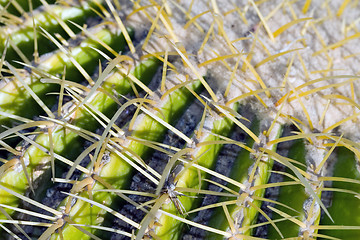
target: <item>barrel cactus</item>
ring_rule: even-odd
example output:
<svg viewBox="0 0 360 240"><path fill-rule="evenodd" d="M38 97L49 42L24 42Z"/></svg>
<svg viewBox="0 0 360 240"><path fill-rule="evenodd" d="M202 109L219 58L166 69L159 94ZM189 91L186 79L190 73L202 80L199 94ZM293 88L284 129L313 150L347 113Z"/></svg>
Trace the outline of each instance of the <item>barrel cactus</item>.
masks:
<svg viewBox="0 0 360 240"><path fill-rule="evenodd" d="M359 18L360 2L356 1L269 0L265 1L209 0L198 1L158 0L143 1L95 0L85 1L1 0L0 50L1 54L0 111L0 228L2 239L282 239L357 239L360 233L359 111Z"/></svg>

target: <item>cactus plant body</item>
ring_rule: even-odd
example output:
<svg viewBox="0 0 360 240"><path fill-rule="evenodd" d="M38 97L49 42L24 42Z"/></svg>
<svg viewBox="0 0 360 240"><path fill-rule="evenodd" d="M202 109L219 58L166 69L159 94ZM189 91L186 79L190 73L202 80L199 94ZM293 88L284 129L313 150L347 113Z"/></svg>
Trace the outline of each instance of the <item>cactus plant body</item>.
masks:
<svg viewBox="0 0 360 240"><path fill-rule="evenodd" d="M359 110L360 2L356 0L319 1L315 0L203 0L199 1L165 0L94 0L88 1L0 0L1 19L0 36L0 233L1 239L246 239L357 239L360 234L360 177Z"/></svg>

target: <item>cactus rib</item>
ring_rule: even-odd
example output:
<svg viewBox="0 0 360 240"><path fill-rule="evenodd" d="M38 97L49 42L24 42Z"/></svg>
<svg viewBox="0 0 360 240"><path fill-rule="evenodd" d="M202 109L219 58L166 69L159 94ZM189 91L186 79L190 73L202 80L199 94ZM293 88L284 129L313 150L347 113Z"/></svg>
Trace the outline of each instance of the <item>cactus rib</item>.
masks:
<svg viewBox="0 0 360 240"><path fill-rule="evenodd" d="M81 25L85 23L86 19L94 15L94 13L90 8L92 4L91 3L85 4L81 7L73 7L53 5L49 6L51 12L43 10L44 11L34 12L34 17L24 20L20 27L16 25L8 26L0 28L1 35L0 36L0 51L3 52L6 45L7 37L11 42L6 49L6 57L8 61L17 60L21 60L18 55L11 46L16 46L24 55L27 59L31 61L35 50L34 47L34 42L36 37L38 49L38 55L41 55L55 49L54 46L44 35L38 33L40 32L39 26L47 30L46 31L52 34L57 33L65 39L67 39L68 35L58 22L54 19L53 15L58 16L63 22L72 21ZM78 32L79 28L71 27L72 31Z"/></svg>
<svg viewBox="0 0 360 240"><path fill-rule="evenodd" d="M194 208L199 201L195 199L196 193L188 192L184 196L179 189L199 189L206 187L204 180L208 174L205 172L200 171L191 165L195 163L207 169L212 169L218 154L223 144L216 144L216 141L220 140L219 135L227 136L230 132L234 124L231 120L226 118L222 120L215 120L211 119L205 120L210 130L210 133L205 132L201 134L201 139L196 140L195 142L211 144L195 148L190 152L193 157L191 161L184 165L184 169L176 176L172 178L174 182L167 182L171 185L165 187L165 193L171 201L162 205L162 211L165 211L175 215L182 215ZM156 235L162 239L180 239L181 236L182 222L162 213L159 218L157 215L153 221L157 222L163 226L159 227L156 227L152 230ZM138 234L137 239L140 239L142 236ZM236 112L237 106L235 103L234 109ZM173 184L174 189L171 188Z"/></svg>
<svg viewBox="0 0 360 240"><path fill-rule="evenodd" d="M93 59L100 58L101 56L98 52L92 49L93 47L102 49L100 45L90 38L83 40L82 45L72 49L69 57L66 56L63 52L59 50L53 54L42 58L38 67L38 69L51 75L62 74L66 66L66 74L71 80L79 82L83 77L74 63L81 64L83 70L90 71L96 67L97 63ZM23 86L18 78L14 78L7 83L2 89L0 93L0 106L2 111L8 113L28 118L40 113L41 111L37 106L37 102L31 99L29 92L25 90ZM44 99L47 104L54 102L53 98L47 96L48 93L57 90L57 86L55 84L43 83L40 82L37 77L25 73L25 77L24 82L32 89L33 93L41 99ZM124 42L122 34L113 34L110 29L99 27L101 28L94 28L94 32L93 34L110 46L116 46L117 50L119 50L124 47ZM9 126L10 122L9 117L0 116L0 122ZM23 109L33 108L35 112L28 113Z"/></svg>

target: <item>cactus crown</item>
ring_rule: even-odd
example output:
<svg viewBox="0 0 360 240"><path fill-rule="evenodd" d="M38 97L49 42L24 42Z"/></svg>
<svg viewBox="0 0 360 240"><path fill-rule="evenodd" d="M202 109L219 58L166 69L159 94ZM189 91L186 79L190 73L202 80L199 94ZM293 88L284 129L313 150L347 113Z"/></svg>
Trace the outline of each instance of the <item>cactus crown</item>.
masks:
<svg viewBox="0 0 360 240"><path fill-rule="evenodd" d="M6 238L25 239L178 239L182 238L223 239L356 239L360 233L359 208L360 176L359 169L358 118L359 58L359 1L293 1L283 0L253 1L210 0L198 1L154 0L144 1L94 0L88 1L0 0L1 11L0 42L0 130L0 212L0 226Z"/></svg>

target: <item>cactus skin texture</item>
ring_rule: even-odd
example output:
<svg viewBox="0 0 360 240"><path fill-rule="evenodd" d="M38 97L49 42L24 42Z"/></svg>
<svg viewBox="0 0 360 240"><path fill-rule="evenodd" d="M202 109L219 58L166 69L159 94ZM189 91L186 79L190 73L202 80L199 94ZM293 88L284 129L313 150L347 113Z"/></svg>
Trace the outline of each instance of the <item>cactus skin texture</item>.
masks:
<svg viewBox="0 0 360 240"><path fill-rule="evenodd" d="M190 1L158 0L125 1L121 0L94 0L90 1L0 0L0 233L1 239L170 239L339 239L352 240L360 237L360 179L359 78L360 28L358 18L360 2L344 0L325 1L249 0L212 0Z"/></svg>
<svg viewBox="0 0 360 240"><path fill-rule="evenodd" d="M45 36L34 30L33 26L34 24L45 29L52 34L56 33L67 39L71 33L76 33L80 31L80 29L74 26L69 26L70 30L62 28L61 24L56 20L56 16L63 21L72 21L81 25L84 24L87 18L96 15L91 9L91 1L90 4L84 4L84 6L78 7L74 7L54 5L50 5L48 11L33 12L33 17L28 17L21 26L12 26L4 27L3 31L0 35L1 43L0 48L1 52L4 51L4 47L9 36L9 38L13 45L20 49L26 58L32 60L34 56L34 46L35 37L39 47L38 50L40 55L56 49L56 48L52 43L47 40ZM21 58L11 46L7 50L7 61L17 60L21 62Z"/></svg>

